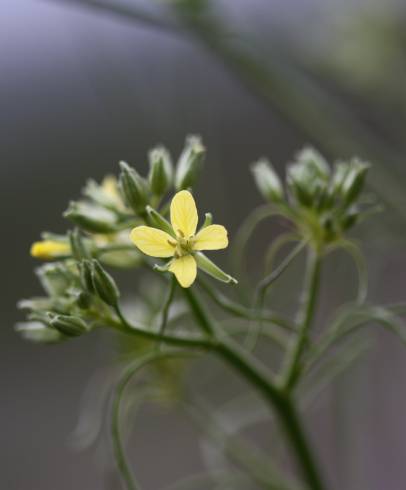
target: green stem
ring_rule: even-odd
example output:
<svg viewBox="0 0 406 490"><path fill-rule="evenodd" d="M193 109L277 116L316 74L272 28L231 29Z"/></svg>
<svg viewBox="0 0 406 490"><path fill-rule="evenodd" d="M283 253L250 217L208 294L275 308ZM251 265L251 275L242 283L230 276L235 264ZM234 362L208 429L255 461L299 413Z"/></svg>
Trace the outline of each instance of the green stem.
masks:
<svg viewBox="0 0 406 490"><path fill-rule="evenodd" d="M322 490L325 488L321 480L317 466L312 454L305 432L294 404L289 396L287 394L283 399L282 410L278 412L279 418L283 426L291 444L294 450L302 471L310 490Z"/></svg>
<svg viewBox="0 0 406 490"><path fill-rule="evenodd" d="M111 423L111 431L113 446L115 460L124 484L127 490L139 490L140 488L133 475L127 460L121 436L120 425L121 404L126 388L133 377L136 374L147 365L154 361L182 356L190 356L190 352L152 352L139 359L134 363L127 367L119 381L116 387L115 394L113 401Z"/></svg>
<svg viewBox="0 0 406 490"><path fill-rule="evenodd" d="M302 241L293 249L271 273L261 280L256 289L253 305L254 312L255 310L262 311L265 302L266 294L269 288L285 271L293 261L300 253L306 245L306 241ZM258 326L254 326L250 329L245 342L246 348L252 351L255 347L262 329L262 322L260 321Z"/></svg>
<svg viewBox="0 0 406 490"><path fill-rule="evenodd" d="M127 321L118 304L115 308L116 313L120 321L109 321L108 323L115 328L124 333L141 337L151 340L166 342L169 345L180 347L188 347L193 349L212 350L216 344L214 340L206 337L198 337L163 334L131 323Z"/></svg>
<svg viewBox="0 0 406 490"><path fill-rule="evenodd" d="M293 404L289 396L277 386L270 372L247 351L239 346L236 342L224 336L218 337L220 333L212 324L209 331L217 332L217 342L213 348L222 359L236 370L258 390L270 404L277 414L285 430L296 456L297 461L311 490L324 490L320 479L316 465L299 419ZM188 289L185 293L191 309L200 325L206 329L211 322L192 290Z"/></svg>
<svg viewBox="0 0 406 490"><path fill-rule="evenodd" d="M286 319L281 316L270 311L266 312L257 310L253 310L233 301L216 289L211 287L207 282L199 278L198 282L199 284L212 301L225 311L234 315L234 316L250 320L254 320L272 323L286 330L294 330L293 325Z"/></svg>
<svg viewBox="0 0 406 490"><path fill-rule="evenodd" d="M308 341L309 332L313 318L319 289L321 261L319 252L309 247L309 252L307 264L307 270L303 302L298 321L299 328L298 335L292 339L292 342L287 354L282 383L283 389L290 393L300 375L302 355Z"/></svg>
<svg viewBox="0 0 406 490"><path fill-rule="evenodd" d="M169 310L173 300L176 287L176 281L177 283L175 276L172 277L172 278L170 287L169 292L162 310L162 314L160 326L159 331L159 335L162 336L164 334L165 330L168 320Z"/></svg>
<svg viewBox="0 0 406 490"><path fill-rule="evenodd" d="M195 294L193 293L191 288L184 288L183 291L187 300L196 319L204 331L210 335L214 335L216 328L206 313L202 305Z"/></svg>
<svg viewBox="0 0 406 490"><path fill-rule="evenodd" d="M127 490L139 490L139 486L136 482L126 458L124 447L121 436L120 425L120 408L122 399L127 385L137 370L139 365L139 361L135 366L130 366L119 381L116 388L112 406L111 425L111 433L115 460L117 468L121 476L123 482Z"/></svg>
<svg viewBox="0 0 406 490"><path fill-rule="evenodd" d="M283 210L269 204L265 204L258 207L248 216L238 231L234 241L234 246L232 252L232 261L233 269L236 273L237 277L243 277L242 268L244 251L257 226L263 221L268 218L279 216L287 217Z"/></svg>

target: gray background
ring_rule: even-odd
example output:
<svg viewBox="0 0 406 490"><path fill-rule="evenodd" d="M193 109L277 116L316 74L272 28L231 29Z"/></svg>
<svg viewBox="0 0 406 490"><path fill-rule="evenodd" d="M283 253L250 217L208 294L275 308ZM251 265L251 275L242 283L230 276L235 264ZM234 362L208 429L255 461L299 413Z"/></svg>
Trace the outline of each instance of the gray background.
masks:
<svg viewBox="0 0 406 490"><path fill-rule="evenodd" d="M219 223L226 223L232 234L249 210L260 201L249 176L248 166L254 159L267 154L281 172L295 151L311 140L305 129L262 100L196 42L106 14L57 1L3 0L0 4L0 147L2 251L0 358L1 415L0 486L6 490L94 488L120 488L105 461L110 459L109 449L73 450L68 440L77 422L81 395L93 371L108 366L113 357L110 339L93 335L53 347L38 347L22 342L13 331L13 324L23 317L14 307L18 299L41 292L32 271L35 264L28 254L29 247L43 229L63 232L66 226L61 217L69 199L75 198L89 175L97 179L116 170L121 158L146 171L146 153L153 144L164 143L176 155L188 133L200 133L209 149L206 170L197 193L203 209L212 209ZM406 357L396 339L378 331L374 349L355 370L350 383L346 376L321 398L309 415L315 444L333 489L399 490L405 486L406 400L404 393ZM334 37L328 32L337 19L351 18L353 3L383 19L390 14L403 21L402 10L392 1L377 9L375 2L323 2L235 0L218 2L216 10L241 37L242 42L252 43L253 50L266 58L267 47L292 54L297 65L316 70L322 83L345 98L355 120L361 120L400 154L404 141L404 67L397 63L382 68L389 90L378 85L368 92L359 81L350 89L342 83L344 76L335 79L316 62L324 45L329 59L334 61ZM149 407L142 411L131 446L137 472L146 489L158 489L202 467L195 429L176 411ZM371 297L377 301L393 302L403 300L405 279L404 218L390 208L376 218L370 228L362 226L357 236L363 241L371 269ZM322 312L351 294L354 277L351 267L341 256L329 262L326 273L335 279L326 281ZM402 164L381 160L379 168L386 175L394 175L399 191L406 182ZM272 238L273 228L263 228L252 257ZM337 422L336 412L344 413L348 430L343 432ZM371 52L371 66L381 65L380 53ZM332 159L351 153L344 147L341 155L331 151ZM396 89L403 99L390 100ZM141 6L149 8L149 2L139 2ZM390 43L385 35L380 44Z"/></svg>

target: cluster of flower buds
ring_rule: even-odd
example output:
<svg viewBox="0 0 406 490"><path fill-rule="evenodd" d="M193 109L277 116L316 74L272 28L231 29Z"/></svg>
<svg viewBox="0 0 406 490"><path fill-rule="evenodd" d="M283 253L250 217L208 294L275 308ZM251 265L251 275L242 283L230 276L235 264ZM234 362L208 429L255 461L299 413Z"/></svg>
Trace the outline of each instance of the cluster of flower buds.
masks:
<svg viewBox="0 0 406 490"><path fill-rule="evenodd" d="M18 324L17 329L24 338L39 342L54 342L81 335L88 332L94 328L104 315L109 315L109 307L116 305L119 298L119 291L114 281L97 259L92 258L84 240L77 231L70 234L70 245L72 252L72 256L62 261L57 261L46 264L37 269L37 275L47 296L19 301L19 307L29 311L28 321Z"/></svg>
<svg viewBox="0 0 406 490"><path fill-rule="evenodd" d="M138 266L144 261L143 256L130 240L129 232L134 226L148 224L158 228L167 226L165 206L159 210L162 201L169 192L187 189L194 185L200 172L205 155L205 149L199 137L189 135L175 167L168 151L160 145L149 152L149 172L145 178L125 162L120 162L120 177L108 176L100 184L90 179L83 190L83 198L70 204L64 215L77 227L65 235L43 233L42 240L32 244L31 253L33 257L51 262L37 269L38 276L47 296L20 301L19 306L28 311L28 321L18 324L17 329L25 339L41 342L53 342L80 335L93 329L102 316L110 315L119 298L119 291L113 279L103 266L130 268Z"/></svg>
<svg viewBox="0 0 406 490"><path fill-rule="evenodd" d="M319 152L308 146L298 153L294 161L287 166L285 186L272 166L266 159L261 159L252 166L252 171L257 187L265 199L277 207L279 211L295 223L299 233L309 240L316 246L322 246L333 242L341 238L344 232L356 223L370 211L362 201L361 195L369 165L357 159L337 162L332 168Z"/></svg>

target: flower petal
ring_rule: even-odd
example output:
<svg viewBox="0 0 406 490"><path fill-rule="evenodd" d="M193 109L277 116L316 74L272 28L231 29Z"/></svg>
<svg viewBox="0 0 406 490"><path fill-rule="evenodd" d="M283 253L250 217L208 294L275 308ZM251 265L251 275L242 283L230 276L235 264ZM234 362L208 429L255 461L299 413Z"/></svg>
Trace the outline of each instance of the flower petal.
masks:
<svg viewBox="0 0 406 490"><path fill-rule="evenodd" d="M195 280L197 273L197 265L195 260L192 255L186 255L179 258L174 259L171 263L168 270L174 273L179 283L183 288L187 288L191 286Z"/></svg>
<svg viewBox="0 0 406 490"><path fill-rule="evenodd" d="M227 231L225 227L221 225L209 225L198 232L195 238L193 248L195 250L214 250L223 249L228 246L228 242Z"/></svg>
<svg viewBox="0 0 406 490"><path fill-rule="evenodd" d="M195 234L198 221L198 216L195 202L191 193L184 190L177 193L172 200L170 208L171 223L176 234L183 234L186 239Z"/></svg>
<svg viewBox="0 0 406 490"><path fill-rule="evenodd" d="M155 257L170 257L174 255L175 245L170 244L175 240L170 235L163 231L158 229L146 226L139 226L131 230L130 237L133 242L144 254Z"/></svg>

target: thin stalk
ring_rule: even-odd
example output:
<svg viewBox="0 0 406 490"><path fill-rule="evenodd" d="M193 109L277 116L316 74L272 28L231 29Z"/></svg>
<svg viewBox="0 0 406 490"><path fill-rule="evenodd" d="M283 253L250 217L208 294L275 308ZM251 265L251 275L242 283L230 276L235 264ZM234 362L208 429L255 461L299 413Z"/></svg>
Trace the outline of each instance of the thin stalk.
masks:
<svg viewBox="0 0 406 490"><path fill-rule="evenodd" d="M272 323L286 330L294 330L294 326L286 319L281 316L270 311L269 312L248 308L232 300L217 290L208 285L207 282L199 278L199 284L203 290L210 298L214 303L225 311L232 314L237 317L250 320L254 320Z"/></svg>
<svg viewBox="0 0 406 490"><path fill-rule="evenodd" d="M292 242L296 242L300 241L300 236L295 232L290 232L288 233L284 233L280 235L272 241L266 252L264 262L266 272L272 271L274 261L277 255L280 251L287 243Z"/></svg>
<svg viewBox="0 0 406 490"><path fill-rule="evenodd" d="M128 464L121 436L120 425L121 404L126 388L133 377L137 373L146 366L152 362L159 360L183 356L191 356L191 352L153 352L147 354L143 357L132 364L125 369L122 376L117 384L113 401L111 423L111 431L114 454L117 466L123 481L127 490L140 490L140 486L136 481Z"/></svg>
<svg viewBox="0 0 406 490"><path fill-rule="evenodd" d="M305 246L307 242L303 241L297 245L271 273L261 280L256 289L253 304L254 311L262 311L265 301L266 294L270 286L281 276L294 260L298 256ZM248 334L245 343L246 347L250 350L254 349L258 340L259 335L262 329L262 322L260 321L258 326L253 325Z"/></svg>
<svg viewBox="0 0 406 490"><path fill-rule="evenodd" d="M237 273L238 276L243 277L242 271L243 255L248 242L259 224L266 219L277 216L285 216L282 210L272 205L266 204L258 207L248 216L238 231L234 241L234 246L232 252L232 259L233 270Z"/></svg>
<svg viewBox="0 0 406 490"><path fill-rule="evenodd" d="M319 253L310 247L307 263L307 271L302 308L299 314L298 323L299 326L298 335L292 339L291 345L288 350L282 380L283 389L289 392L294 386L300 374L302 355L308 341L309 332L312 323L319 289L321 262Z"/></svg>
<svg viewBox="0 0 406 490"><path fill-rule="evenodd" d="M173 300L176 287L176 280L175 276L173 276L171 282L169 291L165 302L162 310L161 323L160 321L159 333L160 337L164 335L168 320L169 310Z"/></svg>

